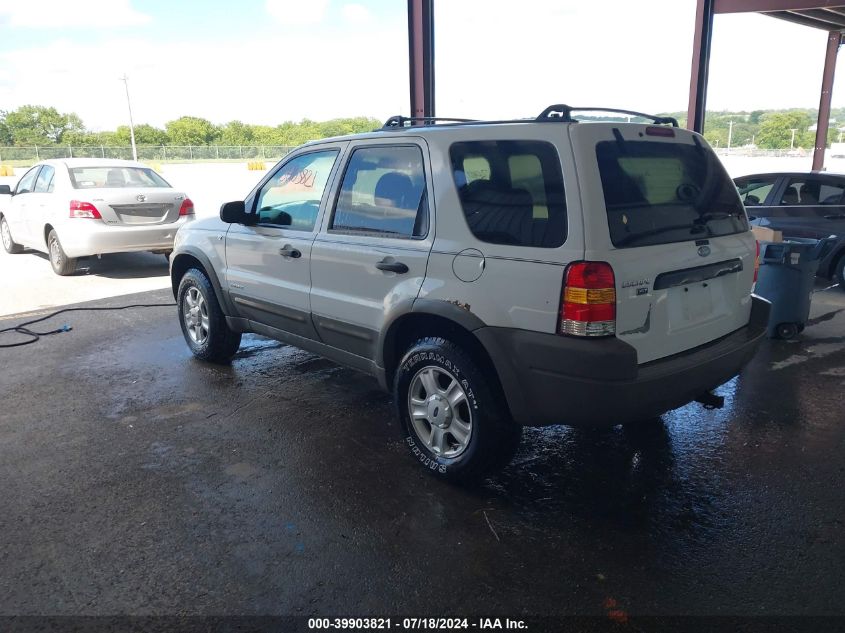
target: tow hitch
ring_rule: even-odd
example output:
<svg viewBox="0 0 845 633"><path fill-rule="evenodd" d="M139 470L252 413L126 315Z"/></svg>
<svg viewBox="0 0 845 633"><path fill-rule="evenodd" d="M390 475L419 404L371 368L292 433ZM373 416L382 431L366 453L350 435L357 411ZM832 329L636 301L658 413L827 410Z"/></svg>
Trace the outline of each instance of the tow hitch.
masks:
<svg viewBox="0 0 845 633"><path fill-rule="evenodd" d="M695 401L703 405L707 410L720 409L724 407L724 397L716 395L710 392L706 392L695 398Z"/></svg>

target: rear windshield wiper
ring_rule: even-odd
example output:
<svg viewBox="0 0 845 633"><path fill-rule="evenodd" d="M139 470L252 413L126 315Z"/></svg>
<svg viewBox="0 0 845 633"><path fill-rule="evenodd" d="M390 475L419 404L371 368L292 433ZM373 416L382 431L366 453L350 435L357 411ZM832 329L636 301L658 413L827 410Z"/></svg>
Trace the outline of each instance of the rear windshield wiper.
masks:
<svg viewBox="0 0 845 633"><path fill-rule="evenodd" d="M680 230L688 230L691 236L706 231L709 235L710 231L706 224L693 222L692 227L690 224L676 225L671 225L657 228L646 231L633 234L627 236L618 241L614 241L615 246L619 247L628 245L648 237L659 235L663 233Z"/></svg>

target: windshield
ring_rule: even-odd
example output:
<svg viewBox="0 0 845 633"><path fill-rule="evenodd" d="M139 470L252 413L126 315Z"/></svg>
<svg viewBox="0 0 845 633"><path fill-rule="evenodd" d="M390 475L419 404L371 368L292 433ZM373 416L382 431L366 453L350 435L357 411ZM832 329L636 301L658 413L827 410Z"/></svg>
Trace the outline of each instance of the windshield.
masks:
<svg viewBox="0 0 845 633"><path fill-rule="evenodd" d="M736 188L715 154L701 143L693 145L648 141L626 141L620 140L599 142L596 149L612 243L619 248L663 244L740 233L748 230L747 218Z"/></svg>
<svg viewBox="0 0 845 633"><path fill-rule="evenodd" d="M169 184L151 168L116 166L98 166L96 167L75 167L69 169L70 177L73 187L77 189L106 188L146 188L161 187L170 188Z"/></svg>

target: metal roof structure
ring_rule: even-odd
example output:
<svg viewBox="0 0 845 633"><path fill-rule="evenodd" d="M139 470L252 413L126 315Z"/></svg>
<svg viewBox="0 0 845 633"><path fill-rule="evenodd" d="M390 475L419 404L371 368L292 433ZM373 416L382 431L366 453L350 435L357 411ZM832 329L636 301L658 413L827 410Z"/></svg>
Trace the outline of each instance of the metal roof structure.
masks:
<svg viewBox="0 0 845 633"><path fill-rule="evenodd" d="M708 71L714 14L758 13L804 26L824 30L828 33L813 159L813 170L821 170L824 165L824 153L827 142L832 87L838 51L843 42L843 33L845 29L845 5L839 0L698 0L697 6L687 127L701 133L704 127L705 107L708 78Z"/></svg>

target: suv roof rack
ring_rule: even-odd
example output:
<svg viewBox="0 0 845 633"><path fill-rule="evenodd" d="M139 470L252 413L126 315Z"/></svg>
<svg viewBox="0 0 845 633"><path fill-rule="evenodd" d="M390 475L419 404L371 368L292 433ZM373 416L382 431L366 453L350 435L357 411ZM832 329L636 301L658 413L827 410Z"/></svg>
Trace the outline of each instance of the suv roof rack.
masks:
<svg viewBox="0 0 845 633"><path fill-rule="evenodd" d="M544 109L536 119L536 121L577 122L571 115L573 111L589 111L606 112L640 117L648 119L659 125L662 124L670 124L674 127L679 127L678 121L673 117L652 115L636 111L620 109L599 107L575 107L564 104L555 104Z"/></svg>
<svg viewBox="0 0 845 633"><path fill-rule="evenodd" d="M407 117L399 115L389 117L382 127L382 129L392 129L405 127L409 123L420 122L424 125L428 125L439 122L460 123L466 123L475 122L479 121L475 119L459 118L433 117Z"/></svg>

